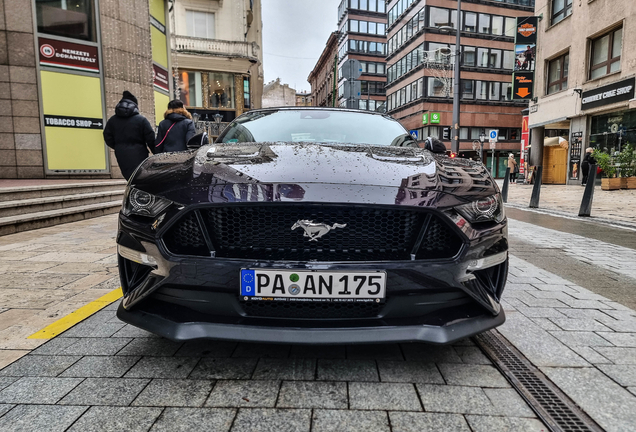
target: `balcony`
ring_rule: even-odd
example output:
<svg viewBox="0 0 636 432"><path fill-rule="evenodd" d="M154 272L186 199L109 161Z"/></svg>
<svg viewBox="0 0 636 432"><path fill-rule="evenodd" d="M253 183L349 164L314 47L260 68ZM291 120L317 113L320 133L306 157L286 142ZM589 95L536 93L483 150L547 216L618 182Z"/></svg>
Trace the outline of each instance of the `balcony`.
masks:
<svg viewBox="0 0 636 432"><path fill-rule="evenodd" d="M244 58L254 62L258 62L260 47L255 42L229 41L214 39L209 39L186 36L173 35L171 39L171 49L179 53L216 56L238 58Z"/></svg>

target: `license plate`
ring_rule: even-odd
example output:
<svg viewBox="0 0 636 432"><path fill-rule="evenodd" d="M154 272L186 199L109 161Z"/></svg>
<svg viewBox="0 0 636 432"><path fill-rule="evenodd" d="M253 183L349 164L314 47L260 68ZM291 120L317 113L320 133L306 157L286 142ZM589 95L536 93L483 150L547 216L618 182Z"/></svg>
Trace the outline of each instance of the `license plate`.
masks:
<svg viewBox="0 0 636 432"><path fill-rule="evenodd" d="M303 300L312 299L316 301L369 301L382 302L385 297L386 273L381 271L371 272L335 272L313 271L290 271L242 269L240 293L244 300L272 299Z"/></svg>

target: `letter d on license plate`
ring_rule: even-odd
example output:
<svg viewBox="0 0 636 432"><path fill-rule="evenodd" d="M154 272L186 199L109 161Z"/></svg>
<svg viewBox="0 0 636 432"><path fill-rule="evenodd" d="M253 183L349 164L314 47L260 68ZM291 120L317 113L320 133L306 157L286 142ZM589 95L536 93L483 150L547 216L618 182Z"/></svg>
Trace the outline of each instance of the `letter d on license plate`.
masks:
<svg viewBox="0 0 636 432"><path fill-rule="evenodd" d="M380 271L372 272L334 272L312 271L291 271L242 269L240 274L241 280L240 292L243 299L272 298L303 299L320 299L337 301L340 299L344 301L376 299L377 302L385 299L386 281L386 273Z"/></svg>

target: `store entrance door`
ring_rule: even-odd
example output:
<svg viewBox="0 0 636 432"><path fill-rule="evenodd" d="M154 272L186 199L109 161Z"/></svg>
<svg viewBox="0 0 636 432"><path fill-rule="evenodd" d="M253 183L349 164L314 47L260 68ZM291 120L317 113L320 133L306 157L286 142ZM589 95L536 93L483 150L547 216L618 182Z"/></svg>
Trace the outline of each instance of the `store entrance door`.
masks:
<svg viewBox="0 0 636 432"><path fill-rule="evenodd" d="M566 184L567 166L567 149L557 146L546 146L544 149L544 153L543 164L544 166L542 182L545 184Z"/></svg>

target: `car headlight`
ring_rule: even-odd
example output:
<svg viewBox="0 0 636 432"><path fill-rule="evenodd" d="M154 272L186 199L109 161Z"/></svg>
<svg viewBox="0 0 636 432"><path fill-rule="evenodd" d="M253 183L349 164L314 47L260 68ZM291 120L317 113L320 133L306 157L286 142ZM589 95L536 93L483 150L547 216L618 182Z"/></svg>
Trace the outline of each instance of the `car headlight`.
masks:
<svg viewBox="0 0 636 432"><path fill-rule="evenodd" d="M124 199L123 210L124 215L128 215L132 214L150 217L155 217L172 204L172 201L148 193L135 188L130 188Z"/></svg>
<svg viewBox="0 0 636 432"><path fill-rule="evenodd" d="M496 194L488 197L479 199L466 204L459 205L454 209L470 222L487 222L491 221L500 222L505 218L505 213L502 199L500 194Z"/></svg>

